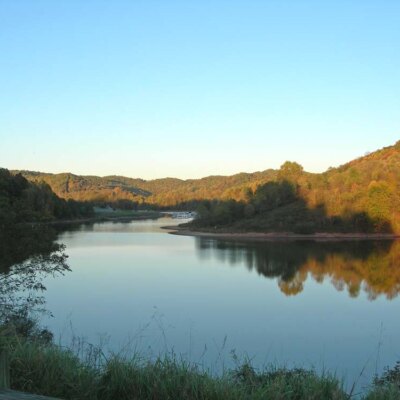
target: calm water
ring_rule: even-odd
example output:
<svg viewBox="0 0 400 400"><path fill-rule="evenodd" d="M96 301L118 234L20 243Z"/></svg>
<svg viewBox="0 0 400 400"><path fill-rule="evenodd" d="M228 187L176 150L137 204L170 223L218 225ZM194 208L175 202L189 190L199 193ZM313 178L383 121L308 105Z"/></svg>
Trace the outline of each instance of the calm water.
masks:
<svg viewBox="0 0 400 400"><path fill-rule="evenodd" d="M108 349L115 350L135 348L151 356L172 350L215 371L233 364L232 351L240 357L247 356L258 366L273 363L289 366L314 366L317 370L328 369L352 381L365 369L360 385L368 383L374 373L400 359L400 298L400 242L382 242L319 243L311 242L274 243L230 242L171 235L159 227L179 221L164 218L157 221L137 221L129 223L101 223L60 234L59 241L65 243L72 271L58 279L47 278L47 306L54 316L46 321L50 329L66 343L74 335L82 336L92 343L105 342Z"/></svg>

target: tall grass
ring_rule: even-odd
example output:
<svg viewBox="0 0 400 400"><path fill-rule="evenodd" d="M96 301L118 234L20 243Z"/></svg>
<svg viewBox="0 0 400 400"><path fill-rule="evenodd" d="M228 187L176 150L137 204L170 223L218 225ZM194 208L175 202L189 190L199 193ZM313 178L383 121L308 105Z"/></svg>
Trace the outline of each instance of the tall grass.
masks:
<svg viewBox="0 0 400 400"><path fill-rule="evenodd" d="M84 359L69 349L51 343L17 338L7 344L11 359L11 384L13 389L67 399L92 400L213 400L259 400L263 399L274 400L347 400L351 397L346 393L341 382L334 376L329 374L319 375L312 371L300 369L287 369L271 368L258 372L247 362L233 370L226 371L222 376L216 377L190 363L179 360L173 355L159 358L151 362L136 355L128 359L118 355L106 357L99 351L90 350ZM366 400L400 400L400 392L398 382L394 378L390 381L377 382L362 398Z"/></svg>
<svg viewBox="0 0 400 400"><path fill-rule="evenodd" d="M86 345L83 341L75 340L70 348L54 344L51 333L40 328L37 322L24 316L19 316L0 326L0 346L6 349L10 357L11 373L11 385L13 389L65 399L78 400L223 400L347 400L353 398L368 400L400 400L400 363L391 369L387 369L381 377L377 377L367 393L357 396L346 393L342 382L333 375L328 373L318 374L312 370L269 367L261 371L256 371L249 361L239 362L238 357L234 357L237 367L215 376L195 364L179 359L174 353L153 360L143 357L136 353L131 356L121 354L105 355L100 347Z"/></svg>

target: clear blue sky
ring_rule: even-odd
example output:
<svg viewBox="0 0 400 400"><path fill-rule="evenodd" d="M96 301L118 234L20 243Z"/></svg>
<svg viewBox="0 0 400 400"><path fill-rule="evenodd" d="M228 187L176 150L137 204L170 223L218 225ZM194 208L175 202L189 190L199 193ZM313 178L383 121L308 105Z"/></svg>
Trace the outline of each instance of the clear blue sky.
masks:
<svg viewBox="0 0 400 400"><path fill-rule="evenodd" d="M6 0L0 1L0 166L9 168L100 175L117 174L147 178L174 176L183 178L259 170L280 166L287 159L300 162L308 171L322 171L370 151L391 144L400 139L400 1L369 0L337 1L251 1L174 1Z"/></svg>

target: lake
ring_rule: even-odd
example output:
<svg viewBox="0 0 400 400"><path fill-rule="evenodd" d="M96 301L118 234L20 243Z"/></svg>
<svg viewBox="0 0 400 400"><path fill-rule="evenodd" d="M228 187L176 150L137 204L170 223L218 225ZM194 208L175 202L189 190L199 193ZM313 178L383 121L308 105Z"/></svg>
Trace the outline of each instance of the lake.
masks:
<svg viewBox="0 0 400 400"><path fill-rule="evenodd" d="M73 336L79 336L91 343L102 343L110 351L139 351L150 357L172 351L215 372L234 365L236 358L248 357L257 368L267 365L315 367L319 371L328 370L336 373L350 384L363 372L358 384L366 385L374 374L400 359L400 243L387 241L377 242L315 242L311 241L273 242L230 241L171 235L160 227L185 221L162 218L158 220L135 221L127 223L97 223L61 233L58 240L65 244L72 271L59 278L46 278L46 300L53 317L44 320L58 341L68 343Z"/></svg>

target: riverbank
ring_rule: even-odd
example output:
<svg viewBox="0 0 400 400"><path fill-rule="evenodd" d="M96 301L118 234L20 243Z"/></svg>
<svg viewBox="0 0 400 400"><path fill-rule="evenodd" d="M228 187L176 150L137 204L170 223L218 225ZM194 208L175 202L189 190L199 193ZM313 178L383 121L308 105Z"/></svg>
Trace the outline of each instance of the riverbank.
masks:
<svg viewBox="0 0 400 400"><path fill-rule="evenodd" d="M342 381L336 375L326 372L319 375L314 371L300 368L290 369L271 366L261 371L255 370L250 363L245 361L232 370L225 371L222 376L216 376L192 363L186 362L173 355L160 357L153 362L138 355L128 358L120 354L105 356L101 349L91 348L84 354L52 344L18 338L6 348L10 357L11 375L11 388L64 399L97 400L146 400L163 399L186 400L259 400L263 399L276 400L347 400L355 396L352 390L348 393L344 390ZM364 394L356 396L360 400L399 400L400 392L397 381L398 377L394 372L394 378L388 379L386 375L372 383L370 387L365 389Z"/></svg>
<svg viewBox="0 0 400 400"><path fill-rule="evenodd" d="M163 214L159 212L155 211L149 211L127 212L120 212L116 211L111 213L99 213L91 217L61 220L57 220L44 222L44 224L49 225L71 225L87 223L106 222L127 222L137 220L153 219L157 219L163 216Z"/></svg>
<svg viewBox="0 0 400 400"><path fill-rule="evenodd" d="M220 239L232 239L264 241L287 240L303 240L326 241L378 240L391 240L400 239L400 235L392 234L379 234L357 233L325 233L303 234L297 234L289 232L236 232L214 231L199 229L194 230L190 229L186 226L178 226L164 226L163 229L170 230L170 234L186 236L190 236Z"/></svg>

